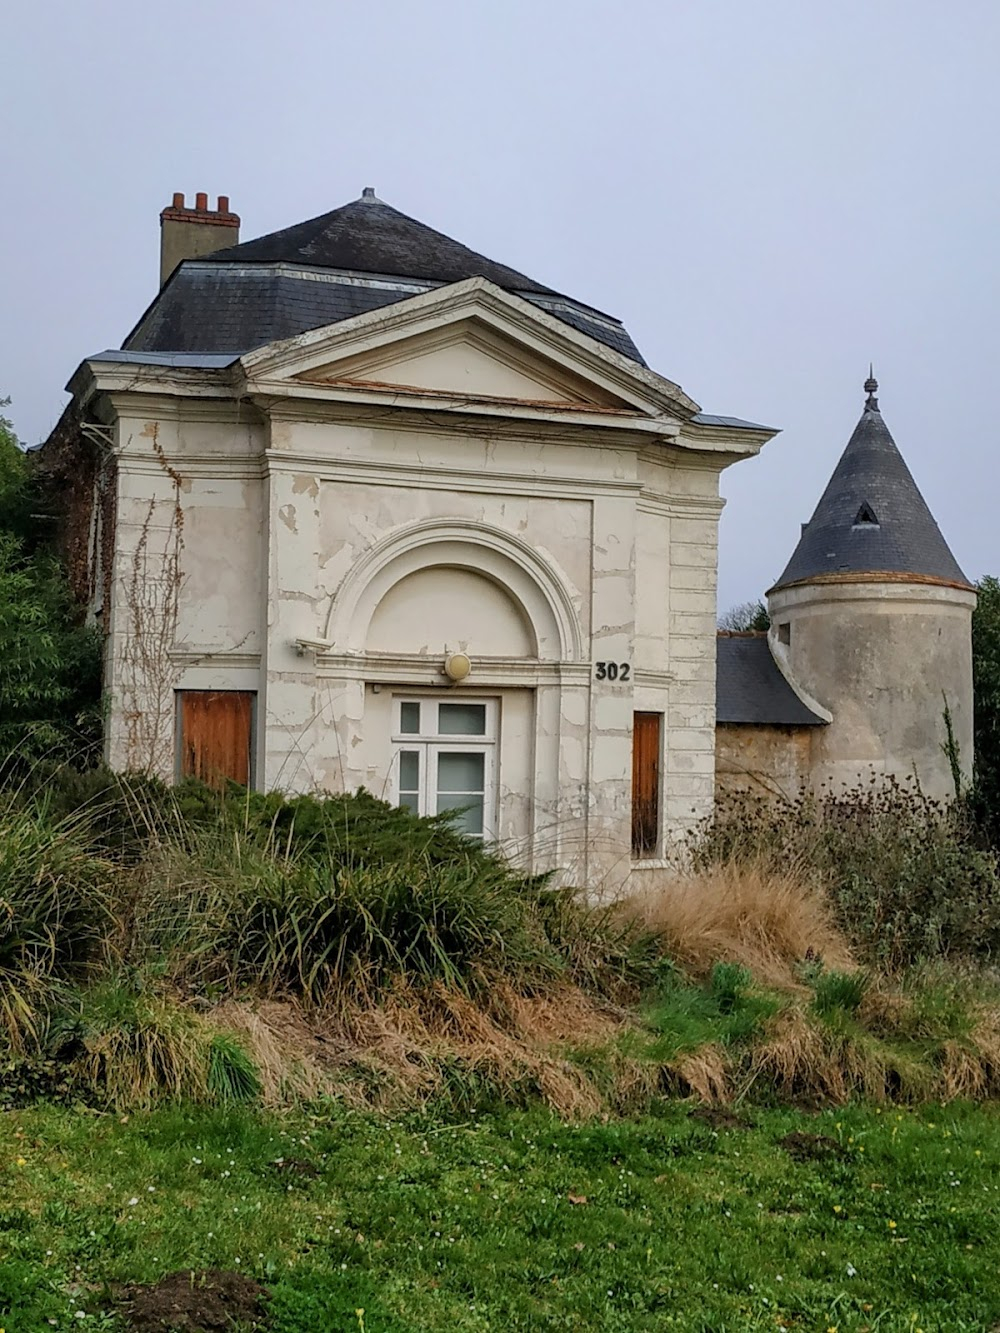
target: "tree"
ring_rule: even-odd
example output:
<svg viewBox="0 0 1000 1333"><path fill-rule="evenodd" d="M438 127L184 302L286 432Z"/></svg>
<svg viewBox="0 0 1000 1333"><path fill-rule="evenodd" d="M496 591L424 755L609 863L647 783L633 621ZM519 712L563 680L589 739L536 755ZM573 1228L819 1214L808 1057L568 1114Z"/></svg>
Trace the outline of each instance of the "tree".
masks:
<svg viewBox="0 0 1000 1333"><path fill-rule="evenodd" d="M745 602L732 607L719 618L719 629L740 632L751 631L767 631L770 627L770 618L765 604L759 600Z"/></svg>
<svg viewBox="0 0 1000 1333"><path fill-rule="evenodd" d="M100 645L96 633L78 624L70 590L60 563L49 547L48 532L38 518L39 496L25 453L17 441L11 422L0 414L0 765L12 754L29 759L43 756L68 758L93 745L99 735Z"/></svg>

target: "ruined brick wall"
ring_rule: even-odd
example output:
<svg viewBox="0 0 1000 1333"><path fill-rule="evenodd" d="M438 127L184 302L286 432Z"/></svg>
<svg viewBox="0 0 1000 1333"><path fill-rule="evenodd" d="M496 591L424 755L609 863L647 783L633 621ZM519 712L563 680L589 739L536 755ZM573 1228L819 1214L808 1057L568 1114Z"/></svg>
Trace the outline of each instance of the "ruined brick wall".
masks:
<svg viewBox="0 0 1000 1333"><path fill-rule="evenodd" d="M71 402L43 448L32 459L45 513L51 517L54 546L66 569L74 599L82 619L91 614L101 624L102 601L101 592L110 582L115 539L116 467L113 457L83 430L79 410Z"/></svg>

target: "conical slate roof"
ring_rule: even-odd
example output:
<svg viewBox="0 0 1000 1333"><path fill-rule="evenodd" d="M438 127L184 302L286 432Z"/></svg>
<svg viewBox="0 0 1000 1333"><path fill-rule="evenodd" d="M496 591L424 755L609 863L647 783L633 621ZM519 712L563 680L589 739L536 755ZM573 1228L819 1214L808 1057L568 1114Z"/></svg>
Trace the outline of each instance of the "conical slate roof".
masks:
<svg viewBox="0 0 1000 1333"><path fill-rule="evenodd" d="M877 382L871 378L866 383L867 398L864 411L811 518L804 528L792 557L772 590L824 576L852 574L894 574L969 586L969 582L953 556L878 410Z"/></svg>
<svg viewBox="0 0 1000 1333"><path fill-rule="evenodd" d="M481 276L641 365L646 363L619 320L540 284L517 271L489 259L385 203L367 188L361 198L320 216L179 265L125 341L126 351L151 353L239 353L402 301L437 287Z"/></svg>

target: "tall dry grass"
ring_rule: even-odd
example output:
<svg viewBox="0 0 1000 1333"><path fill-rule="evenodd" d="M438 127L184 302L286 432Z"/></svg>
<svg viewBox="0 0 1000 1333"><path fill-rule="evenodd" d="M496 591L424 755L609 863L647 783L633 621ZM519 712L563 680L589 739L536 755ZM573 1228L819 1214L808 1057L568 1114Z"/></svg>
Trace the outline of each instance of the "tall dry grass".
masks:
<svg viewBox="0 0 1000 1333"><path fill-rule="evenodd" d="M845 971L854 967L852 951L835 921L829 902L821 890L793 868L778 874L763 859L716 864L683 876L664 871L641 874L641 890L625 900L622 911L659 939L663 951L696 977L706 978L718 962L736 963L748 969L761 985L792 990L800 986L799 970L804 962L822 963L827 968Z"/></svg>

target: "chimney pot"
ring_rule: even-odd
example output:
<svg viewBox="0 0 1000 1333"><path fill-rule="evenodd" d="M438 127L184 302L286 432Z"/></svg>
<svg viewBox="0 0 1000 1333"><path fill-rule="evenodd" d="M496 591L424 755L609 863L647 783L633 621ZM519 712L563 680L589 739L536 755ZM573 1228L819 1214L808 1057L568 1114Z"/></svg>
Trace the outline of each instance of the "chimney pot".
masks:
<svg viewBox="0 0 1000 1333"><path fill-rule="evenodd" d="M201 192L196 193L196 209L199 211L207 211L208 203L208 198L207 193Z"/></svg>
<svg viewBox="0 0 1000 1333"><path fill-rule="evenodd" d="M220 213L229 213L229 200L228 196L218 196L217 207L217 211Z"/></svg>
<svg viewBox="0 0 1000 1333"><path fill-rule="evenodd" d="M176 192L173 195L173 201L172 205L174 209L184 209L185 205L185 194Z"/></svg>

